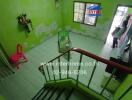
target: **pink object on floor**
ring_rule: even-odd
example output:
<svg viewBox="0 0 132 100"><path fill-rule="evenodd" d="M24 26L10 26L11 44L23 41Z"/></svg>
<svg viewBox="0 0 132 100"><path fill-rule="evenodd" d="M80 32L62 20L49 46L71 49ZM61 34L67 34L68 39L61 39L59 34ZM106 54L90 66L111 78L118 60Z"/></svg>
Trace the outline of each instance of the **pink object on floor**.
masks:
<svg viewBox="0 0 132 100"><path fill-rule="evenodd" d="M21 44L17 44L17 50L15 54L13 54L10 58L12 62L12 63L16 65L17 69L19 69L19 64L25 62L27 62L28 61L24 54L22 49L22 45ZM22 60L24 61L21 61Z"/></svg>

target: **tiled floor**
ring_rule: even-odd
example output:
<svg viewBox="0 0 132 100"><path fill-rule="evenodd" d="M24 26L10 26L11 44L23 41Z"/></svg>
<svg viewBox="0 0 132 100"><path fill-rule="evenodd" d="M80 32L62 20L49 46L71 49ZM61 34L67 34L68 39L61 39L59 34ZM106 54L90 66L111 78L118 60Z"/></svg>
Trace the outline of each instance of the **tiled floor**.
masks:
<svg viewBox="0 0 132 100"><path fill-rule="evenodd" d="M58 55L59 55L58 51L57 40L57 36L54 36L48 40L32 49L27 52L26 51L26 55L29 60L27 63L22 63L20 69L16 71L16 73L0 81L0 94L4 96L6 99L7 100L30 100L43 85L44 83L44 78L40 72L38 70L40 63L49 61ZM100 55L104 57L109 58L109 54L107 53L108 56L107 57L104 53L105 50L103 49L104 43L103 41L96 40L91 38L73 33L69 35L72 42L72 47L80 48L88 51L93 53L97 55ZM104 68L100 63L100 65L95 72L95 74L92 81L91 87L95 89L100 91L99 86L101 83L101 79L102 79L104 72L105 66L104 64ZM89 75L84 76L80 76L80 81L84 82L84 84L87 84L88 80L85 79L90 77L89 76L93 67L89 67L85 68L82 67L82 69L86 69L89 70L88 73ZM87 59L84 59L84 63L86 60ZM97 79L100 80L100 81L97 81ZM73 58L74 60L74 57Z"/></svg>

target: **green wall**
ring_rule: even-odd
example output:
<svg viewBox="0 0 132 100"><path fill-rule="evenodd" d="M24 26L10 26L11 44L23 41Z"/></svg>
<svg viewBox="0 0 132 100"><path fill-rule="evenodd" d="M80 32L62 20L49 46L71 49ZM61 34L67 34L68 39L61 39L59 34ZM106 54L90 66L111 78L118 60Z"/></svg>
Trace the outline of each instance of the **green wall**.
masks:
<svg viewBox="0 0 132 100"><path fill-rule="evenodd" d="M0 43L2 44L8 55L11 55L16 49L16 44L19 43L23 44L24 48L24 50L28 50L33 47L37 45L53 35L57 33L57 31L64 28L70 30L74 32L79 33L96 38L96 39L105 40L109 31L113 18L117 5L118 4L122 4L129 5L131 4L131 0L104 0L78 0L76 1L94 2L101 3L102 7L102 16L98 17L98 18L96 26L90 26L73 22L73 1L75 0L59 0L60 2L59 7L56 8L55 4L55 0L41 0L37 1L27 0L16 0L10 1L12 0L8 0L4 1L1 1L0 5L1 9L0 8L1 13L0 20ZM25 32L21 30L20 29L17 22L17 16L18 16L23 13L26 13L28 18L32 19L33 26L33 30L29 33L28 37L26 37Z"/></svg>
<svg viewBox="0 0 132 100"><path fill-rule="evenodd" d="M121 85L118 89L114 96L114 100L118 100L118 99L122 94L125 90L126 91L127 88L131 85L132 85L132 75L129 75ZM121 99L122 100L132 100L132 89Z"/></svg>
<svg viewBox="0 0 132 100"><path fill-rule="evenodd" d="M132 4L132 1L130 0L63 0L63 21L65 28L74 32L86 35L93 37L97 39L104 40L106 39L108 33L111 26L112 21L117 7L117 4L121 4L128 5ZM73 1L91 2L101 3L102 9L102 15L99 17L98 18L96 26L90 26L74 22L73 21Z"/></svg>
<svg viewBox="0 0 132 100"><path fill-rule="evenodd" d="M53 35L57 33L57 31L61 29L62 25L61 14L61 3L60 1L60 6L58 7L55 6L55 0L5 0L0 2L0 10L1 14L0 19L0 42L3 46L8 55L11 55L16 49L16 45L17 43L21 43L24 47L24 50L27 50L33 47L42 42ZM26 13L28 18L29 18L32 20L33 26L33 30L29 33L28 38L25 34L25 31L23 31L19 28L16 17L23 13Z"/></svg>
<svg viewBox="0 0 132 100"><path fill-rule="evenodd" d="M128 14L132 14L132 8L128 8Z"/></svg>
<svg viewBox="0 0 132 100"><path fill-rule="evenodd" d="M112 22L114 14L116 10L117 4L132 5L132 1L130 0L77 0L75 1L79 1L92 2L101 3L102 9L102 15L98 18L96 26L90 26L73 22L73 2L74 0L60 0L60 6L56 8L54 0L8 0L4 0L0 2L0 10L1 14L0 19L0 42L3 46L8 55L11 55L16 49L16 44L19 43L23 44L24 48L24 50L28 50L44 41L48 38L58 33L56 32L61 29L64 28L68 30L72 30L74 32L80 33L89 36L93 37L96 39L105 40L106 38ZM33 30L29 33L28 37L26 37L25 32L19 29L16 17L23 13L26 13L28 18L32 19L33 26ZM117 98L132 81L132 77L130 74L127 79L125 81L117 91L115 95L115 100L117 99ZM127 98L132 98L132 97L129 92L128 96L126 96L124 100L130 100Z"/></svg>

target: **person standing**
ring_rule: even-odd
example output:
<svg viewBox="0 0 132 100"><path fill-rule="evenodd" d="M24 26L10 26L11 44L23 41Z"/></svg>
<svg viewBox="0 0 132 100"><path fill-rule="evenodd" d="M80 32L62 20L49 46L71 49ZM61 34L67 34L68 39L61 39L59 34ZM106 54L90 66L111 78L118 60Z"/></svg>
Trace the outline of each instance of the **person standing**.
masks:
<svg viewBox="0 0 132 100"><path fill-rule="evenodd" d="M113 43L112 48L113 48L117 47L118 43L119 33L120 27L116 27L116 28L112 33L113 39Z"/></svg>
<svg viewBox="0 0 132 100"><path fill-rule="evenodd" d="M129 14L123 22L121 27L116 27L116 28L113 32L112 34L113 38L113 46L112 47L114 48L118 46L118 39L120 39L122 35L123 35L127 28L128 21L130 17L130 16Z"/></svg>

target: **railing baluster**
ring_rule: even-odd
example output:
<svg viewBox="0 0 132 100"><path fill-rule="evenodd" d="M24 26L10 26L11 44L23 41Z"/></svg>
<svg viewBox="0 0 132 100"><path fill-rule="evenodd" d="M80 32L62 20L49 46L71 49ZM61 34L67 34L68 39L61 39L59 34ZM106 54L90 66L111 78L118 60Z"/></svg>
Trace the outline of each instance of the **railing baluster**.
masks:
<svg viewBox="0 0 132 100"><path fill-rule="evenodd" d="M33 100L38 100L42 95L45 91L46 89L46 87L42 87L32 99Z"/></svg>
<svg viewBox="0 0 132 100"><path fill-rule="evenodd" d="M45 94L42 98L41 100L45 100L45 98L50 92L50 90L51 92L53 87L51 87L49 88L48 89ZM38 100L38 99L37 98L37 100Z"/></svg>
<svg viewBox="0 0 132 100"><path fill-rule="evenodd" d="M54 95L58 88L54 88L56 89L52 90L52 92L47 100L51 100L52 96Z"/></svg>
<svg viewBox="0 0 132 100"><path fill-rule="evenodd" d="M68 56L67 69L67 78L69 78L69 69L70 57L70 51L68 52Z"/></svg>
<svg viewBox="0 0 132 100"><path fill-rule="evenodd" d="M42 72L43 76L44 74L45 80L47 83L47 78L44 70L44 66L43 68L44 64L43 66L39 67L40 72Z"/></svg>
<svg viewBox="0 0 132 100"><path fill-rule="evenodd" d="M120 100L132 89L132 85L130 85L130 87L120 96L118 100Z"/></svg>
<svg viewBox="0 0 132 100"><path fill-rule="evenodd" d="M104 87L100 93L101 96L102 94L108 85L111 80L117 69L115 68L114 68L111 75L106 83Z"/></svg>
<svg viewBox="0 0 132 100"><path fill-rule="evenodd" d="M58 100L62 94L65 90L65 88L64 88L60 91L59 92L56 98L56 99L53 100Z"/></svg>
<svg viewBox="0 0 132 100"><path fill-rule="evenodd" d="M61 70L60 61L60 57L58 58L59 68L59 75L61 81Z"/></svg>
<svg viewBox="0 0 132 100"><path fill-rule="evenodd" d="M79 63L77 76L77 81L76 85L78 86L79 74L80 68L81 68L82 56L84 55L80 54L80 58Z"/></svg>
<svg viewBox="0 0 132 100"><path fill-rule="evenodd" d="M50 81L51 79L49 72L48 66L46 64L45 68L46 67L49 79Z"/></svg>
<svg viewBox="0 0 132 100"><path fill-rule="evenodd" d="M55 71L54 69L53 62L51 62L52 64L52 69L53 73L54 81L56 81L55 76L54 70Z"/></svg>
<svg viewBox="0 0 132 100"><path fill-rule="evenodd" d="M89 81L88 86L89 87L93 77L95 71L97 66L98 61L96 60L92 73Z"/></svg>
<svg viewBox="0 0 132 100"><path fill-rule="evenodd" d="M65 100L69 100L69 99L74 91L75 89L73 87L72 89L68 95Z"/></svg>

